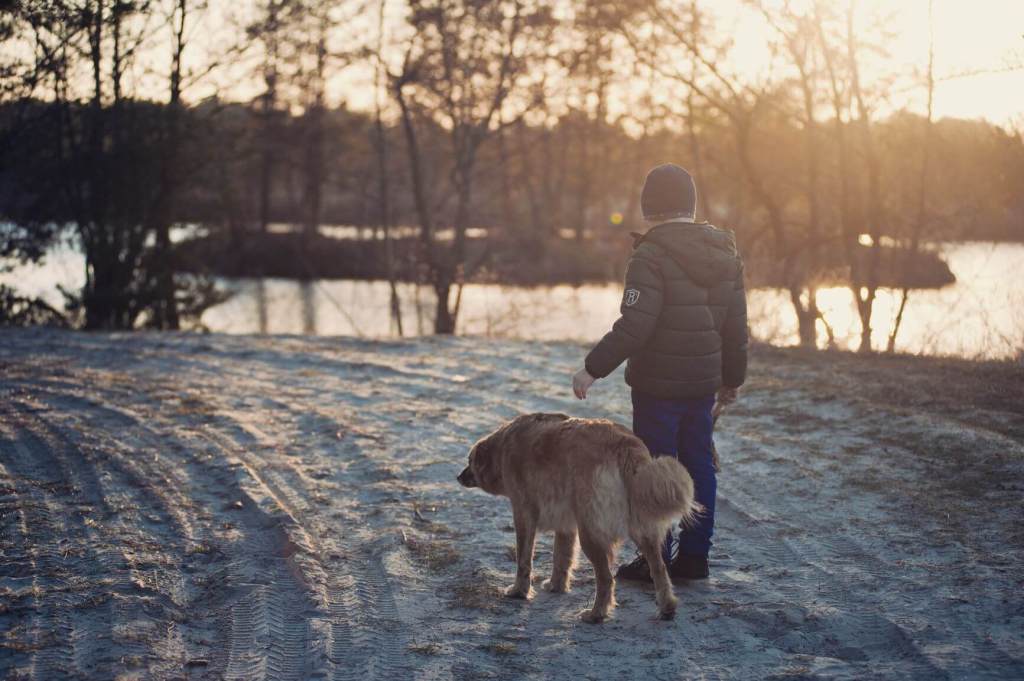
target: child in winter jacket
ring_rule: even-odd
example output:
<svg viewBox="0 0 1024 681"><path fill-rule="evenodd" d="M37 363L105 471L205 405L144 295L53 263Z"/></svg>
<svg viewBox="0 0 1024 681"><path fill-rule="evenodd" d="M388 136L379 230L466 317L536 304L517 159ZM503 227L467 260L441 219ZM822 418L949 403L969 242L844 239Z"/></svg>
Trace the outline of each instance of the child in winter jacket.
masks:
<svg viewBox="0 0 1024 681"><path fill-rule="evenodd" d="M665 543L665 558L673 579L699 579L708 577L708 557L714 525L716 477L712 456L712 413L717 398L720 406L734 401L746 374L748 337L743 269L733 232L695 221L696 189L690 174L678 165L666 164L649 171L640 197L644 220L655 225L644 234L635 234L634 250L627 266L620 318L586 357L584 367L573 378L575 396L584 399L591 384L626 361L625 381L632 388L633 428L654 456L669 455L678 458L694 480L696 500L706 509L694 524L682 528L677 541L670 534ZM618 569L618 578L650 581L649 567L641 555L633 562Z"/></svg>

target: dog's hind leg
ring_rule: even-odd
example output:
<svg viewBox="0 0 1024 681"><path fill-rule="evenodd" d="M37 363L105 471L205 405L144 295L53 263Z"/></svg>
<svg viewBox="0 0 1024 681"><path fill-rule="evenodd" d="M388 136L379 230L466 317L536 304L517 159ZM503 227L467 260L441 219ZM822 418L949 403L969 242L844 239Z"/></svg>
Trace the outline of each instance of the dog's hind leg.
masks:
<svg viewBox="0 0 1024 681"><path fill-rule="evenodd" d="M576 531L570 532L556 532L555 536L552 563L552 573L551 578L545 581L542 586L545 590L555 593L565 593L569 591L575 559L577 538Z"/></svg>
<svg viewBox="0 0 1024 681"><path fill-rule="evenodd" d="M613 546L599 541L581 528L580 533L580 541L583 552L592 563L595 571L596 587L595 603L592 609L581 612L580 616L583 621L591 623L599 623L605 621L610 615L615 606L614 588L615 584L611 566L614 556Z"/></svg>
<svg viewBox="0 0 1024 681"><path fill-rule="evenodd" d="M516 546L517 568L515 583L504 591L505 595L511 598L528 599L532 597L531 577L536 535L537 521L535 514L513 505L513 513L516 537Z"/></svg>
<svg viewBox="0 0 1024 681"><path fill-rule="evenodd" d="M643 555L647 560L650 569L650 573L655 586L659 618L668 620L674 617L678 601L674 595L672 587L663 558L661 549L662 535L653 535L655 536L635 538Z"/></svg>

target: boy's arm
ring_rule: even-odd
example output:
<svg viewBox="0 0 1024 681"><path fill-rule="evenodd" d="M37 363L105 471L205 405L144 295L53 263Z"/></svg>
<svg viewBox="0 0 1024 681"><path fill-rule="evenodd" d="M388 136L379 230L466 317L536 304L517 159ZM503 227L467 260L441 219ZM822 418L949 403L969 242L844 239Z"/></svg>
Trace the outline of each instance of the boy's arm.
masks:
<svg viewBox="0 0 1024 681"><path fill-rule="evenodd" d="M620 309L621 315L612 328L591 351L585 359L585 371L595 379L605 377L629 357L641 349L647 342L654 330L661 312L663 296L663 279L657 264L646 255L642 249L633 254L627 266L625 278L625 290Z"/></svg>
<svg viewBox="0 0 1024 681"><path fill-rule="evenodd" d="M747 369L748 329L747 324L747 310L744 281L744 272L741 264L722 330L722 378L724 389L736 389L744 383Z"/></svg>

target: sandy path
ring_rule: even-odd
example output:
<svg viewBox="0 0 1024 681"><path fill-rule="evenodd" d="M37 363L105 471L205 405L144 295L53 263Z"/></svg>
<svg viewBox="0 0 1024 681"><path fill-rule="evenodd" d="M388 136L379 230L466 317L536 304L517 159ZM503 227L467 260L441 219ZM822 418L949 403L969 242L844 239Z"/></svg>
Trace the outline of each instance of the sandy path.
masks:
<svg viewBox="0 0 1024 681"><path fill-rule="evenodd" d="M576 622L594 587L587 564L567 597L540 593L531 604L501 600L496 591L512 579L512 539L508 503L454 484L471 441L519 411L555 411L628 420L628 396L618 375L599 384L586 404L572 401L565 379L582 355L575 345L449 339L386 343L322 338L75 334L44 331L2 331L0 340L0 678L318 679L473 678L1011 678L1024 676L1024 511L1024 445L1001 431L914 407L895 410L831 390L828 377L778 355L754 365L751 387L741 405L724 418L718 442L724 461L712 581L679 588L680 616L672 623L655 622L652 592L620 584L617 617L601 628ZM538 575L549 567L550 538L538 546Z"/></svg>

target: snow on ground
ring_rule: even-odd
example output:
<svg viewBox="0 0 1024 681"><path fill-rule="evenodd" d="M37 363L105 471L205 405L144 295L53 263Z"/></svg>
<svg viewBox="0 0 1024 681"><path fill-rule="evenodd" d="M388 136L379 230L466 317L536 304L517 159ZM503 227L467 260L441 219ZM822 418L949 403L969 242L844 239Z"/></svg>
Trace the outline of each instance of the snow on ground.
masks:
<svg viewBox="0 0 1024 681"><path fill-rule="evenodd" d="M756 355L744 401L720 421L720 508L710 581L677 587L681 607L675 622L657 622L651 589L620 583L615 619L601 627L574 618L592 597L593 575L584 559L572 594L540 593L528 604L497 595L513 578L513 536L508 502L455 484L470 443L516 413L546 410L629 421L629 398L619 373L597 384L586 403L573 400L568 382L584 351L574 344L447 339L377 342L330 338L91 334L30 330L0 331L0 679L477 679L1021 678L1024 674L1023 451L1019 423L1000 430L924 409L878 405L840 387L849 384L780 351ZM538 546L536 575L541 579L550 565L550 538Z"/></svg>

